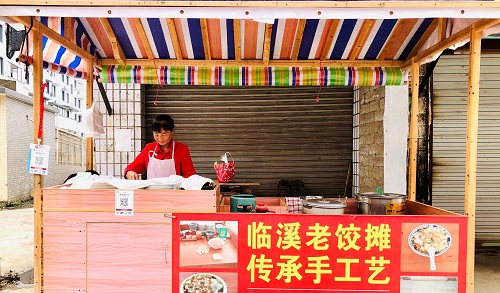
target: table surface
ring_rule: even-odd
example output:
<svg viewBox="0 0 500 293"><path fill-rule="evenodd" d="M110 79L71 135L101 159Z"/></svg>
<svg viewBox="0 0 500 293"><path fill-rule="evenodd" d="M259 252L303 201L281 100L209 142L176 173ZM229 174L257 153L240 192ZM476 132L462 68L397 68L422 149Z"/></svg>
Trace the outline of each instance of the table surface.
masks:
<svg viewBox="0 0 500 293"><path fill-rule="evenodd" d="M206 254L200 255L195 251L201 246L205 246L209 247L208 242L206 239L186 241L181 239L180 246L180 267L189 267L193 268L200 267L223 268L237 268L238 252L237 243L230 238L225 240L227 243L220 249L216 249L210 248L210 252ZM220 253L223 259L217 261L213 260L213 254Z"/></svg>
<svg viewBox="0 0 500 293"><path fill-rule="evenodd" d="M222 187L241 187L239 186L245 187L249 187L260 186L260 183L256 182L245 181L241 180L235 180L231 182L216 182L216 185L218 185Z"/></svg>

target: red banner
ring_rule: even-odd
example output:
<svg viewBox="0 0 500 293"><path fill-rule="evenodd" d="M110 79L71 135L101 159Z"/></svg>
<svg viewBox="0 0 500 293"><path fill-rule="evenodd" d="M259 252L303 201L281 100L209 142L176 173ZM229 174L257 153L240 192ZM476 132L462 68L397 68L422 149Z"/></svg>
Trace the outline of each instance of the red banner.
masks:
<svg viewBox="0 0 500 293"><path fill-rule="evenodd" d="M467 218L463 216L409 216L307 215L233 213L229 214L175 214L172 231L179 231L179 236L174 232L173 247L173 292L189 293L198 290L213 290L208 292L411 292L416 288L422 289L440 286L449 292L465 292Z"/></svg>

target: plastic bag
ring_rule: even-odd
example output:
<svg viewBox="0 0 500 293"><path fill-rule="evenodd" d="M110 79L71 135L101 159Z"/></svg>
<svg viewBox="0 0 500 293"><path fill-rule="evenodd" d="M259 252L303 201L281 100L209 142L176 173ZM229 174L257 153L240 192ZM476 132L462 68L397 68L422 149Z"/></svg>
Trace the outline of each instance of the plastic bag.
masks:
<svg viewBox="0 0 500 293"><path fill-rule="evenodd" d="M98 107L94 102L90 108L86 109L83 113L84 127L84 137L93 137L98 136L105 133L103 123L103 116Z"/></svg>
<svg viewBox="0 0 500 293"><path fill-rule="evenodd" d="M228 154L232 157L230 153L226 152L221 157L224 162L223 163L219 163L215 162L214 167L214 168L216 172L218 182L223 183L231 182L234 180L235 176L235 163L233 159L232 162L228 162L227 158L227 154Z"/></svg>

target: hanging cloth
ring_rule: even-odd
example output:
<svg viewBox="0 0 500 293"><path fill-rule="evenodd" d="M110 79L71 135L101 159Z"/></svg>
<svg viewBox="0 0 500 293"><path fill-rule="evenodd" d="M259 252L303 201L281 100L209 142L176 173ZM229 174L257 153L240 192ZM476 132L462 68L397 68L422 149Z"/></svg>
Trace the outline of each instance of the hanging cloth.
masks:
<svg viewBox="0 0 500 293"><path fill-rule="evenodd" d="M20 50L24 40L25 39L26 31L18 31L13 28L8 24L6 24L6 54L7 58L11 59L14 56L15 52Z"/></svg>

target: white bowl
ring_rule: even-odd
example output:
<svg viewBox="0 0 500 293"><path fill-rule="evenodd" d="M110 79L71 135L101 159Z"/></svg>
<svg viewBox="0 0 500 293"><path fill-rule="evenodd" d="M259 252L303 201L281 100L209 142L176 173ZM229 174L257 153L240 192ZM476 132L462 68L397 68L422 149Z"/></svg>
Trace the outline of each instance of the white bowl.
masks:
<svg viewBox="0 0 500 293"><path fill-rule="evenodd" d="M443 227L439 225L433 224L425 224L417 227L409 234L408 241L410 248L416 253L422 256L430 256L427 252L427 248L432 247L436 248L435 256L441 255L448 250L451 245L452 239L451 234Z"/></svg>
<svg viewBox="0 0 500 293"><path fill-rule="evenodd" d="M216 286L220 287L220 289L213 292L222 293L227 293L227 286L223 279L216 275L208 273L197 273L188 277L181 283L180 288L180 293L185 293L196 292L194 291L189 291L189 289L205 289L201 287L201 281L206 284L207 279ZM197 283L200 283L200 287L196 287Z"/></svg>
<svg viewBox="0 0 500 293"><path fill-rule="evenodd" d="M208 243L209 246L214 249L221 249L225 242L223 239L219 238L213 238L209 240Z"/></svg>

